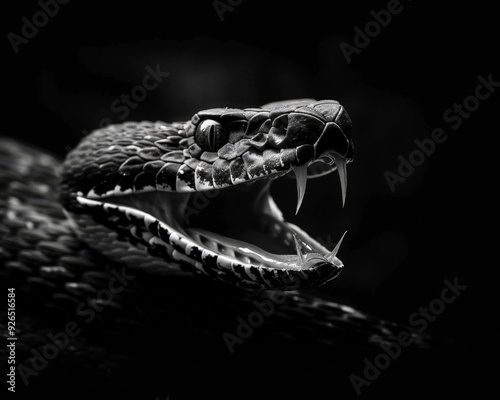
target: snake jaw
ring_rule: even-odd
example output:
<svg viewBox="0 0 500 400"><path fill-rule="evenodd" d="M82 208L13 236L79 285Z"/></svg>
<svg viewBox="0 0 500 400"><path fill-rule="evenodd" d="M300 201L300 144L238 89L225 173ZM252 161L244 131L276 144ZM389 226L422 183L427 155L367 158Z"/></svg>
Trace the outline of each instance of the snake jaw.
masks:
<svg viewBox="0 0 500 400"><path fill-rule="evenodd" d="M262 109L213 109L198 113L187 123L151 123L125 124L108 127L91 134L67 159L63 180L63 203L91 246L109 255L123 258L128 249L120 240L142 248L146 258L139 262L133 257L133 262L145 268L162 264L150 258L165 260L168 265L160 268L210 275L239 286L274 289L296 289L297 279L302 287L320 285L337 276L344 266L337 256L338 246L331 253L298 227L285 221L269 192L270 181L293 172L297 181L297 213L302 203L308 179L338 171L344 205L347 184L346 165L352 158L352 143L350 139L350 120L342 107L336 102L307 100L266 106ZM198 208L194 203L196 196L204 193L209 197L208 205ZM81 162L82 155L95 161L97 168ZM194 209L195 214L186 219L186 213ZM224 218L214 217L222 209ZM81 180L86 175L97 178ZM122 246L122 251L109 249ZM217 197L210 196L218 188Z"/></svg>

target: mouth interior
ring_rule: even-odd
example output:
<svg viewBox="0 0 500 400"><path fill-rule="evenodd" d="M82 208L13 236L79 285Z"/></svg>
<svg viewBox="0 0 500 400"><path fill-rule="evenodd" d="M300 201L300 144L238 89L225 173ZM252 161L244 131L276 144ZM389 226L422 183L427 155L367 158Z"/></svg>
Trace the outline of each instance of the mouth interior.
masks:
<svg viewBox="0 0 500 400"><path fill-rule="evenodd" d="M273 200L270 189L272 181L267 178L257 182L240 185L220 191L214 199L190 221L186 230L191 236L200 233L204 236L209 235L219 241L236 248L249 247L257 251L278 255L296 254L295 243L293 238L294 230L285 221L279 209Z"/></svg>

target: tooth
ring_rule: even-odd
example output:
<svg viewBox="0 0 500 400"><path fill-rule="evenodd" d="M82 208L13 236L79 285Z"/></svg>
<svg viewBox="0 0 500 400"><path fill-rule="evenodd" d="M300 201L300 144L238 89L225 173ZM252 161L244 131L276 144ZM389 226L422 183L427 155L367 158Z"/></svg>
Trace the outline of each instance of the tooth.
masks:
<svg viewBox="0 0 500 400"><path fill-rule="evenodd" d="M341 185L342 199L342 205L344 208L346 195L347 187L347 179L346 160L343 158L339 156L340 157L335 157L335 162L339 176Z"/></svg>
<svg viewBox="0 0 500 400"><path fill-rule="evenodd" d="M331 253L328 255L326 257L329 262L334 263L334 260L337 253L339 249L345 235L346 235L347 231L345 231L341 238Z"/></svg>
<svg viewBox="0 0 500 400"><path fill-rule="evenodd" d="M305 194L307 182L307 165L304 165L299 167L293 168L295 175L297 183L297 189L298 197L297 201L296 214L297 214L300 208Z"/></svg>
<svg viewBox="0 0 500 400"><path fill-rule="evenodd" d="M295 233L293 233L293 236L296 248L297 254L297 265L304 266L306 265L306 261L304 253L302 251L301 245L299 242Z"/></svg>

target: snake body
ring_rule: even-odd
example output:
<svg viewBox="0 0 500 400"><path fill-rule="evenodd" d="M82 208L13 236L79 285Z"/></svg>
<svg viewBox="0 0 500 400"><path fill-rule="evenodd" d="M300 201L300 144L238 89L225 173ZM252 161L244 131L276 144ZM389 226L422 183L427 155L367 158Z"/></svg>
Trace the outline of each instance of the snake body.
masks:
<svg viewBox="0 0 500 400"><path fill-rule="evenodd" d="M325 300L297 290L322 284L339 275L343 265L334 252L324 248L299 228L285 221L268 193L269 182L297 168L316 177L343 167L353 158L349 118L338 102L304 100L275 103L260 108L238 109L221 108L198 112L186 123L143 122L114 125L90 133L63 162L35 148L3 137L0 152L0 277L17 291L17 363L36 372L28 376L26 370L18 378L21 391L39 390L62 379L80 387L118 389L135 394L129 398L146 398L143 385L130 380L146 365L158 364L146 379L151 394L181 392L187 380L182 367L207 370L213 367L255 373L254 365L270 356L281 360L285 373L287 360L306 360L329 353L339 362L352 353L364 355L379 350L378 344L393 340L404 327L377 318L345 305ZM282 252L274 253L228 235L239 215L232 215L224 233L206 230L222 216L210 206L195 208L195 194L213 195L215 205L231 208L228 199L235 198L243 208L258 205L258 210L241 209L240 219L250 230L256 222ZM64 330L68 321L74 321L80 330L40 372L36 367L35 350L42 351L53 335ZM270 307L248 337L237 334L242 321L266 305ZM415 344L422 344L424 339L415 334Z"/></svg>

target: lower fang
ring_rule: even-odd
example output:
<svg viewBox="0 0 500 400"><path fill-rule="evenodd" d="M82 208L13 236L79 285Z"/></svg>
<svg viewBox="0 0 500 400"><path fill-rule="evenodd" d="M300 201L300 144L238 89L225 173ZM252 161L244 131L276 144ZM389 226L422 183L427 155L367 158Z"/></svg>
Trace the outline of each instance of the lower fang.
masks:
<svg viewBox="0 0 500 400"><path fill-rule="evenodd" d="M302 250L301 245L298 240L296 234L293 234L293 238L295 243L297 255L297 265L305 268L306 262L305 256Z"/></svg>
<svg viewBox="0 0 500 400"><path fill-rule="evenodd" d="M340 248L342 242L347 232L348 231L345 231L341 238L331 253L326 257L329 262L333 264L337 253Z"/></svg>

